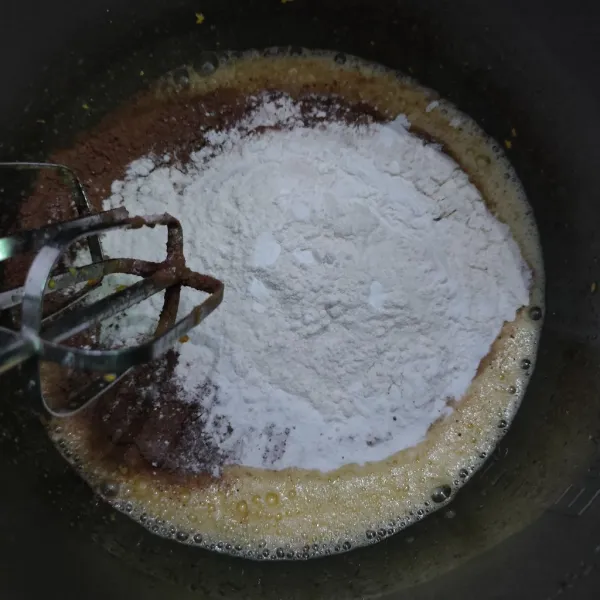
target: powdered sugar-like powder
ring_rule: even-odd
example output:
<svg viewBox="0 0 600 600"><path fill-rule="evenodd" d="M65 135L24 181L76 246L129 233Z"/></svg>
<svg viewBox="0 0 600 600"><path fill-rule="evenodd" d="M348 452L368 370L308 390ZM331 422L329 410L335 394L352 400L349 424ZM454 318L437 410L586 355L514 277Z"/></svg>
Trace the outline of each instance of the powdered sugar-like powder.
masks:
<svg viewBox="0 0 600 600"><path fill-rule="evenodd" d="M434 146L409 133L406 119L357 127L338 122L303 127L299 107L291 98L259 98L253 111L232 130L207 132L207 145L185 166L145 157L131 164L124 181L115 182L105 208L124 205L134 214L169 213L182 221L188 265L195 270L212 274L225 281L225 298L220 308L190 334L190 342L181 345L176 376L183 387L182 401L203 403L205 427L235 464L279 469L291 467L331 470L348 463L380 460L423 439L430 425L448 410L448 400L462 398L505 321L512 321L518 308L528 303L529 272L508 227L495 219L458 165ZM159 260L164 256L164 230L148 230L107 235L104 244L108 255ZM129 342L148 331L161 300L154 297L119 318L119 331L105 329L107 341ZM199 297L185 297L180 313L189 311ZM208 381L216 393L202 394Z"/></svg>

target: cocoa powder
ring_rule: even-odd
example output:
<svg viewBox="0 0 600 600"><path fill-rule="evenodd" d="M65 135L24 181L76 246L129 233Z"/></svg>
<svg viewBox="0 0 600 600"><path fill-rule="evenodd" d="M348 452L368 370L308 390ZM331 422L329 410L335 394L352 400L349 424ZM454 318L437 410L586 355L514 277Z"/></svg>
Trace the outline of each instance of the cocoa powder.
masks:
<svg viewBox="0 0 600 600"><path fill-rule="evenodd" d="M169 482L185 481L186 485L203 485L227 458L202 432L204 416L199 404L190 405L180 402L173 374L178 358L176 352L170 351L166 356L152 364L139 368L115 389L105 394L92 406L75 417L77 427L84 435L95 460L112 470L122 467ZM72 147L56 151L48 160L71 167L81 180L94 209L102 211L102 202L110 193L112 181L123 178L127 167L133 160L149 154L160 157L168 153L173 161L186 164L191 153L204 146L204 131L231 127L249 111L253 100L232 88L219 90L199 97L186 92L160 99L152 93L141 94L106 117L94 130L83 133ZM41 171L33 194L22 202L20 228L33 228L75 216L74 205L53 173ZM348 104L337 97L316 97L313 90L308 90L300 102L305 125L334 120L357 124L383 120L383 116L365 103ZM62 369L47 370L46 384L49 394L70 394L76 387ZM31 256L9 264L6 281L10 287L20 284ZM218 403L218 388L208 384L198 392L203 396L213 395ZM94 343L91 335L86 342Z"/></svg>

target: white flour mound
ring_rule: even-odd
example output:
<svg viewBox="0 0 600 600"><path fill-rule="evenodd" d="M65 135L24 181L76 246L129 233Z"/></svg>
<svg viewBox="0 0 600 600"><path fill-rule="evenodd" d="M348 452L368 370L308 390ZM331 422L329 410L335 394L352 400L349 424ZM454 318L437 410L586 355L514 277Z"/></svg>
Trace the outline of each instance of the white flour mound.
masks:
<svg viewBox="0 0 600 600"><path fill-rule="evenodd" d="M259 98L253 113L233 130L207 133L208 144L185 167L147 156L131 164L124 181L116 182L104 208L124 205L134 214L170 213L183 223L186 256L191 269L212 274L225 281L225 300L219 309L190 334L190 342L181 345L176 375L184 389L184 400L203 404L206 430L234 464L279 469L294 467L330 470L345 464L380 460L423 439L429 426L448 409L447 400L462 398L504 322L514 320L517 308L527 304L530 273L509 230L489 213L475 187L448 156L408 132L406 120L357 127L335 122L304 128L298 106L287 97L275 99ZM104 242L108 255L161 260L164 255L165 230L146 230L107 235ZM119 332L105 330L108 341L131 342L142 333L148 333L162 300L153 298L119 318ZM189 295L182 301L181 316L200 300ZM253 129L267 125L279 128L252 134Z"/></svg>

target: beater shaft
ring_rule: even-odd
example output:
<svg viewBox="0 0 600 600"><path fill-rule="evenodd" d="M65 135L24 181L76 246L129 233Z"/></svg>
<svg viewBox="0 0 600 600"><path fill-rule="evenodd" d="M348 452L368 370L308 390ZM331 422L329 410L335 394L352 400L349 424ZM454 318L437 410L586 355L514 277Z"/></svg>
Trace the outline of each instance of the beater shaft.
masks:
<svg viewBox="0 0 600 600"><path fill-rule="evenodd" d="M0 374L32 358L38 359L33 386L46 409L55 416L69 416L82 409L109 389L134 367L160 357L184 335L210 314L222 302L224 287L222 282L210 276L193 272L186 265L183 253L183 234L180 222L168 214L132 218L124 207L100 213L91 214L38 229L25 231L0 239L0 262L23 252L36 251L36 255L29 269L25 283L22 287L0 293L0 311L21 305L20 331L0 327ZM161 291L165 292L163 306L153 338L133 347L111 349L79 348L62 343ZM167 256L163 262L152 262L130 258L104 259L98 234L115 229L138 229L145 226L154 227L158 225L167 226ZM64 406L56 407L49 403L43 393L40 372L40 360L53 362L72 369L106 374L93 380ZM116 273L135 275L143 278L130 286L90 303L79 302L107 276ZM55 274L56 266L68 253L74 242L89 238L98 244L88 244L94 263L78 268L72 267ZM185 317L176 322L181 287L190 287L210 295ZM50 316L43 316L44 297L70 288L84 283L83 289L63 299ZM70 170L77 183L77 187L85 199L82 187ZM44 168L48 164L33 163Z"/></svg>

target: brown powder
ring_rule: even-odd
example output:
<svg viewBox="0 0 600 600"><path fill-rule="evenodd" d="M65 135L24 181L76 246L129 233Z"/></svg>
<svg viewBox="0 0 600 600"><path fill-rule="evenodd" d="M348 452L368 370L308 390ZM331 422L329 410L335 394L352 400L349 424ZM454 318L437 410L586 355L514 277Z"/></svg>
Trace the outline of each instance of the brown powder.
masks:
<svg viewBox="0 0 600 600"><path fill-rule="evenodd" d="M200 403L186 404L178 400L178 388L172 376L179 356L171 350L167 355L153 364L140 367L116 388L105 394L92 406L73 418L73 425L83 434L96 462L111 471L120 470L187 485L203 485L227 458L203 433L204 415ZM67 165L73 169L83 183L91 203L96 210L102 210L102 201L109 195L112 182L123 178L127 167L133 160L149 154L160 157L167 154L175 161L185 165L191 153L203 147L206 130L230 128L252 108L253 100L233 89L222 89L199 97L185 92L159 99L152 93L141 94L108 116L94 130L81 135L72 148L56 151L49 161ZM33 194L24 201L21 211L21 228L32 228L76 216L72 200L65 192L65 184L52 172L42 171ZM304 124L313 126L333 120L359 124L382 120L382 116L365 103L348 104L337 97L316 97L310 89L299 101ZM87 375L78 374L74 377L62 368L45 369L47 392L60 404L86 381ZM13 262L9 275L9 285L18 285L27 265L27 259ZM218 388L206 383L197 393L200 401L211 394L218 403ZM224 437L232 433L229 423L220 423ZM94 343L93 336L87 336L85 343ZM282 448L274 447L274 452L282 452ZM274 98L279 92L268 92Z"/></svg>

